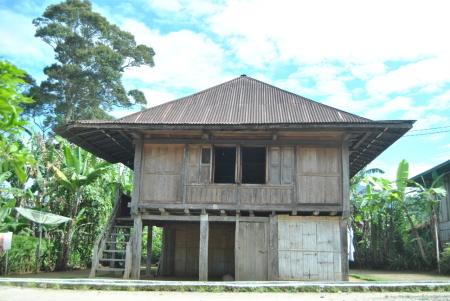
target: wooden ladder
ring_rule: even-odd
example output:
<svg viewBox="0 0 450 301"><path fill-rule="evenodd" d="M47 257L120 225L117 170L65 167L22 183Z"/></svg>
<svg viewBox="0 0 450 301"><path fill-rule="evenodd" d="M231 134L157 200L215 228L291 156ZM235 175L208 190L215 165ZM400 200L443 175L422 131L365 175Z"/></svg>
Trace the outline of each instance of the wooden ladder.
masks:
<svg viewBox="0 0 450 301"><path fill-rule="evenodd" d="M129 278L129 270L127 274L126 271L130 269L127 266L127 259L130 260L131 256L127 256L131 249L131 243L130 241L131 235L130 231L132 226L119 225L115 222L109 234L105 239L104 244L101 245L101 249L97 251L97 261L93 264L91 272L95 275L96 272L109 272L109 276L114 276L116 272L123 272L123 278Z"/></svg>
<svg viewBox="0 0 450 301"><path fill-rule="evenodd" d="M132 240L131 231L133 227L129 225L124 225L119 216L120 214L120 200L121 194L118 185L116 188L116 200L112 211L104 228L94 246L91 271L89 277L93 279L98 271L109 272L110 276L114 276L116 272L123 272L123 278L129 279L131 268L131 248Z"/></svg>

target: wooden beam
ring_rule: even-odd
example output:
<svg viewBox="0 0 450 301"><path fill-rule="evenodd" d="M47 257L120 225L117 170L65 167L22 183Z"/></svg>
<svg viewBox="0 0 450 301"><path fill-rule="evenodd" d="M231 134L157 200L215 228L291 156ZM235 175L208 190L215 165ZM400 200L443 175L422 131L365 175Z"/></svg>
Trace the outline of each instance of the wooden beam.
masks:
<svg viewBox="0 0 450 301"><path fill-rule="evenodd" d="M356 145L351 148L354 150L356 150L360 145L362 143L373 133L371 132L367 132L363 137L363 138L359 140L359 141Z"/></svg>
<svg viewBox="0 0 450 301"><path fill-rule="evenodd" d="M207 214L202 214L200 218L200 235L199 258L199 281L208 281L208 251L209 229L209 223Z"/></svg>
<svg viewBox="0 0 450 301"><path fill-rule="evenodd" d="M278 230L277 215L270 215L269 236L269 243L268 266L268 281L278 281L279 270L278 255Z"/></svg>
<svg viewBox="0 0 450 301"><path fill-rule="evenodd" d="M219 144L242 145L244 146L249 145L261 145L284 146L289 146L300 145L303 147L313 147L334 148L339 146L342 140L247 140L241 139L243 140L213 139L209 140L199 139L144 139L144 144L209 144Z"/></svg>
<svg viewBox="0 0 450 301"><path fill-rule="evenodd" d="M349 190L350 185L349 180L349 161L348 146L348 142L343 140L342 145L342 160L341 158L342 165L341 170L342 174L341 178L342 184L342 202L343 208L342 206L343 217L348 217L350 213L349 209L350 203L350 194ZM338 211L336 210L331 210L334 211Z"/></svg>
<svg viewBox="0 0 450 301"><path fill-rule="evenodd" d="M225 204L172 204L168 203L164 204L152 203L140 203L138 207L143 210L157 210L163 206L167 210L179 210L183 211L185 209L200 211L201 209L210 210L223 210L232 211L239 213L242 211L247 211L252 210L256 211L269 212L274 215L278 212L283 212L287 214L293 210L304 212L310 212L318 210L324 212L335 211L342 212L342 204L338 203L331 204L315 203L305 203L281 205L247 205Z"/></svg>
<svg viewBox="0 0 450 301"><path fill-rule="evenodd" d="M135 279L139 280L140 278L141 251L142 239L142 220L141 213L133 213L134 219L134 230L132 236L132 246L131 244L132 252L132 260L131 275L131 279Z"/></svg>
<svg viewBox="0 0 450 301"><path fill-rule="evenodd" d="M152 238L153 226L149 225L147 228L147 249L146 268L146 276L147 278L151 276L151 266L152 248Z"/></svg>
<svg viewBox="0 0 450 301"><path fill-rule="evenodd" d="M135 141L135 149L134 168L133 191L131 203L131 213L137 213L138 211L138 207L140 196L140 187L141 171L142 157L143 147L143 143L142 139L138 139L136 140Z"/></svg>
<svg viewBox="0 0 450 301"><path fill-rule="evenodd" d="M196 216L190 215L191 216L181 215L170 215L168 216L147 214L143 213L142 215L142 219L148 221L191 221L200 222L200 216ZM210 216L208 221L215 222L235 222L237 217L233 216ZM244 217L240 217L240 221L251 222L269 222L269 217L254 217L246 216Z"/></svg>

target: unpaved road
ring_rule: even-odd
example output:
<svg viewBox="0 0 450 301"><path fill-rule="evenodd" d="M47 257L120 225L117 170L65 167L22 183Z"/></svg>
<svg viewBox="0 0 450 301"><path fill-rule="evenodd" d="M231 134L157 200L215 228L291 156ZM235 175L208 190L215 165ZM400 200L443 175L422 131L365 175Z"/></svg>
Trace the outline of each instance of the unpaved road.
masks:
<svg viewBox="0 0 450 301"><path fill-rule="evenodd" d="M224 301L236 300L251 301L296 301L300 300L351 301L363 301L381 300L410 301L419 300L442 301L450 300L450 292L406 293L208 293L186 292L133 292L111 291L93 291L71 290L59 290L15 287L11 286L0 286L0 301L78 301L82 300L109 301L113 300L142 301L154 300L161 301L211 301L215 300Z"/></svg>

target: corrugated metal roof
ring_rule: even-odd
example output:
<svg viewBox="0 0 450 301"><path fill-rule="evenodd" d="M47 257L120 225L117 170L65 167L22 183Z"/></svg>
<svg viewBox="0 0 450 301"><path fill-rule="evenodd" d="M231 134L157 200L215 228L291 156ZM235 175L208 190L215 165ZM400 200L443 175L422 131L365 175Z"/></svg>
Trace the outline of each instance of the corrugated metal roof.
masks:
<svg viewBox="0 0 450 301"><path fill-rule="evenodd" d="M255 124L282 124L305 123L365 123L373 121L341 110L339 110L286 91L246 76L241 76L235 79L192 95L176 100L112 121L104 121L108 123L133 124ZM83 123L90 123L95 121L83 121Z"/></svg>

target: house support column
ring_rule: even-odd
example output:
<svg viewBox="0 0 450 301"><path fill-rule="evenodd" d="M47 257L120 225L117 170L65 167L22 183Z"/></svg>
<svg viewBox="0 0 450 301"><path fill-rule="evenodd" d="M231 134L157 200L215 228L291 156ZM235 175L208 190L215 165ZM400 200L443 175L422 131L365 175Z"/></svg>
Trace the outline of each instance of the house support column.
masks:
<svg viewBox="0 0 450 301"><path fill-rule="evenodd" d="M341 268L342 272L341 273L342 277L341 281L349 281L349 269L348 250L349 252L348 243L348 231L347 233L348 218L342 218L339 222L340 231L341 249Z"/></svg>
<svg viewBox="0 0 450 301"><path fill-rule="evenodd" d="M140 268L141 258L142 236L142 230L143 226L141 213L132 214L134 218L134 230L132 236L132 258L131 275L131 279L140 279Z"/></svg>
<svg viewBox="0 0 450 301"><path fill-rule="evenodd" d="M268 273L268 281L278 281L279 272L278 255L278 230L277 215L270 215L269 239Z"/></svg>
<svg viewBox="0 0 450 301"><path fill-rule="evenodd" d="M147 228L147 250L146 269L146 277L150 277L151 275L151 266L152 248L152 238L153 226L151 225L150 224Z"/></svg>
<svg viewBox="0 0 450 301"><path fill-rule="evenodd" d="M199 281L208 281L208 251L209 229L209 222L207 214L202 214L200 218L200 236L199 259Z"/></svg>

